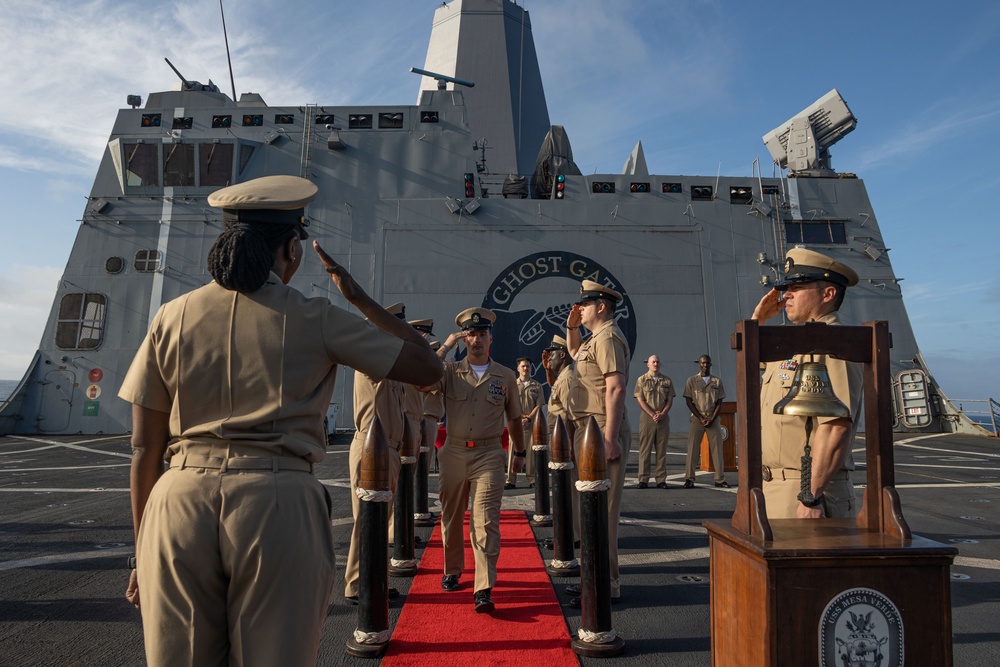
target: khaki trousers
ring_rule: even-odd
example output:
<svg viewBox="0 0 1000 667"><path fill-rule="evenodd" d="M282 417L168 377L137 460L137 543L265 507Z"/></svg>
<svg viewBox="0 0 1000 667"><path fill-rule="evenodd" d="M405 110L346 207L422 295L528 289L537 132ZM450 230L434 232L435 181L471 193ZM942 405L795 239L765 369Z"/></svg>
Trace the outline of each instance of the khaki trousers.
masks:
<svg viewBox="0 0 1000 667"><path fill-rule="evenodd" d="M618 532L621 509L622 494L625 482L625 474L631 446L631 431L626 414L623 416L619 430L618 439L622 454L619 458L607 462L610 487L608 494L608 535L611 594L612 598L620 597L620 580L618 550ZM574 421L575 428L573 445L575 461L579 462L581 443L588 418ZM578 469L574 466L574 487L572 495L575 529L575 533L579 536L581 523L579 492L575 488L575 482L578 477ZM606 421L603 416L596 421L603 432Z"/></svg>
<svg viewBox="0 0 1000 667"><path fill-rule="evenodd" d="M361 458L366 434L358 432L352 441L349 453L350 486L351 490L352 513L354 521L345 572L345 596L358 596L360 537L360 525L357 520L361 502L355 492L359 482ZM391 490L394 497L401 463L398 448L398 444L394 443L389 448L389 475ZM394 517L393 504L391 501L388 505L388 536L390 545L394 542Z"/></svg>
<svg viewBox="0 0 1000 667"><path fill-rule="evenodd" d="M442 534L445 554L444 575L461 575L464 569L464 541L463 520L471 497L470 539L475 561L475 578L474 591L493 588L496 581L496 565L500 550L500 512L505 474L505 453L500 443L467 447L465 442L448 439L439 452L440 478L439 493L442 510L441 518Z"/></svg>
<svg viewBox="0 0 1000 667"><path fill-rule="evenodd" d="M640 416L639 453L639 461L638 482L648 482L650 475L650 458L655 447L655 481L658 483L666 481L666 452L670 429L669 416L664 415L659 422L655 422L650 416L643 411Z"/></svg>
<svg viewBox="0 0 1000 667"><path fill-rule="evenodd" d="M523 460L523 471L529 484L533 484L535 480L534 473L534 454L532 448L533 433L526 428L523 432L523 437L525 449L525 456ZM509 443L507 453L506 482L510 484L516 484L517 474L513 469L514 454L514 448L513 443Z"/></svg>
<svg viewBox="0 0 1000 667"><path fill-rule="evenodd" d="M773 480L762 482L768 519L795 518L800 503L797 497L801 489L800 470L792 470L772 469ZM854 518L859 510L856 500L853 486L847 470L839 470L832 478L824 491L824 499L823 503L826 518Z"/></svg>
<svg viewBox="0 0 1000 667"><path fill-rule="evenodd" d="M707 427L702 426L701 421L691 414L685 474L685 479L693 481L696 477L695 464L700 458L700 445L704 434L708 434L709 447L715 472L715 483L725 481L722 442L722 429L719 416Z"/></svg>
<svg viewBox="0 0 1000 667"><path fill-rule="evenodd" d="M137 542L138 573L147 665L153 666L280 665L315 666L322 628L332 594L335 561L328 498L325 489L311 473L292 470L227 470L189 467L169 469L156 483L145 508Z"/></svg>

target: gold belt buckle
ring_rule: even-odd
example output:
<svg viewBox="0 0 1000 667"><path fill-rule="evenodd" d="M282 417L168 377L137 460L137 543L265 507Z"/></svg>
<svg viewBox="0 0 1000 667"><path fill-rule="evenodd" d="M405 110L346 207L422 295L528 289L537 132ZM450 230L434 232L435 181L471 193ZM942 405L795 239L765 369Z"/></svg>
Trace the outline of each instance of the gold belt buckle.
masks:
<svg viewBox="0 0 1000 667"><path fill-rule="evenodd" d="M765 465L762 465L762 474L763 480L768 482L772 480L773 476L771 471L769 467Z"/></svg>

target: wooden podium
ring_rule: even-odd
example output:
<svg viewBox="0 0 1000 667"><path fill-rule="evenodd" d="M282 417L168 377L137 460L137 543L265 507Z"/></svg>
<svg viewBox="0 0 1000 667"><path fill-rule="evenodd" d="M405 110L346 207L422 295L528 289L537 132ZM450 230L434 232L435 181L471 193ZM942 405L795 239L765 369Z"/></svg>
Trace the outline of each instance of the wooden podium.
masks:
<svg viewBox="0 0 1000 667"><path fill-rule="evenodd" d="M720 423L723 428L722 454L724 471L728 472L737 471L737 466L735 426L735 415L737 408L737 402L723 402L721 408L719 417ZM700 445L700 470L714 472L715 468L712 460L707 433L702 438Z"/></svg>
<svg viewBox="0 0 1000 667"><path fill-rule="evenodd" d="M710 538L711 630L712 665L721 666L842 667L846 665L893 667L906 664L951 666L952 642L949 569L958 549L912 535L903 517L894 484L891 389L888 357L890 342L887 322L872 322L859 327L816 325L762 327L750 320L738 323L731 345L737 352L737 441L740 460L736 509L731 521L705 521ZM858 519L768 520L762 491L760 389L760 363L785 359L800 353L824 353L863 364L867 482Z"/></svg>

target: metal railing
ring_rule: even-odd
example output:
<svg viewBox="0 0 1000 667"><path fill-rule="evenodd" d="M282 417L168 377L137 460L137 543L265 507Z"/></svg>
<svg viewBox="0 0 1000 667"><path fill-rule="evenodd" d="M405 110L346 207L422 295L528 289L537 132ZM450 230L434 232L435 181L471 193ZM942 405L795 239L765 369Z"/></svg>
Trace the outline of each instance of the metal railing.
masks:
<svg viewBox="0 0 1000 667"><path fill-rule="evenodd" d="M994 437L1000 437L1000 430L998 430L998 423L1000 423L1000 403L992 398L986 399L953 399L951 402L956 406L958 410L972 421L986 430L991 430ZM984 409L966 409L965 404L984 404Z"/></svg>

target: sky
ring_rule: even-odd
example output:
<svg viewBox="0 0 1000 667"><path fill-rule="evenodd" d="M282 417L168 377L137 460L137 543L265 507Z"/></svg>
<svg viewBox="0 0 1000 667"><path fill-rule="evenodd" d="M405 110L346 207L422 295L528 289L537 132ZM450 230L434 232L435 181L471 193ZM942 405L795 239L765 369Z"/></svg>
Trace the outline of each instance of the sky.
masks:
<svg viewBox="0 0 1000 667"><path fill-rule="evenodd" d="M1000 187L1000 6L995 0L966 0L948 5L917 0L903 4L848 0L835 3L715 0L520 0L530 15L551 122L565 126L583 173L619 173L636 142L641 140L650 173L748 176L757 157L769 176L772 162L760 137L837 87L859 122L856 130L830 149L835 170L857 173L866 183L918 342L932 372L950 398L1000 398L1000 215L995 201ZM115 116L130 95L170 89L178 80L163 59L167 58L189 79L214 82L231 93L218 0L5 0L0 5L0 325L0 379L20 379L36 350ZM409 68L423 66L433 14L441 0L298 0L224 0L236 92L258 91L269 105L415 104L420 80Z"/></svg>

